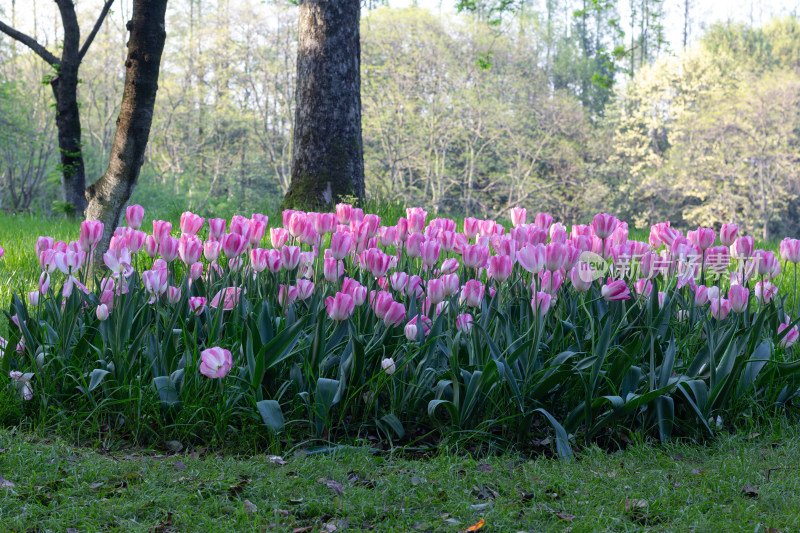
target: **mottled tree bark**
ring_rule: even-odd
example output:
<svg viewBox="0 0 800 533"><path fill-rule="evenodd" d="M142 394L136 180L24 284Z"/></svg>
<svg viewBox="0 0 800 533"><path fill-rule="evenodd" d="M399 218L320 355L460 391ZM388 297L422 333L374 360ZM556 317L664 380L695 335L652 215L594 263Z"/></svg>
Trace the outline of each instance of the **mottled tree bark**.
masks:
<svg viewBox="0 0 800 533"><path fill-rule="evenodd" d="M102 264L101 258L120 219L121 214L137 183L149 136L157 90L160 64L166 36L165 27L165 15L167 0L134 0L132 18L126 25L130 33L127 58L125 63L126 73L123 97L114 140L112 144L108 168L103 176L85 191L89 202L85 212L86 220L101 220L104 224L104 234L95 256L97 262Z"/></svg>
<svg viewBox="0 0 800 533"><path fill-rule="evenodd" d="M54 69L54 73L49 82L56 102L56 125L61 164L63 197L64 201L72 205L75 214L82 213L88 204L84 192L86 180L81 144L81 127L79 109L77 98L78 73L81 62L107 15L114 0L106 0L95 25L82 46L80 44L80 31L73 0L56 0L64 30L61 58L56 57L33 38L24 34L0 21L0 31L30 48Z"/></svg>
<svg viewBox="0 0 800 533"><path fill-rule="evenodd" d="M296 101L291 183L284 200L284 207L317 208L329 207L344 196L364 197L364 172L361 124L360 75L360 0L301 0L299 4L299 20Z"/></svg>

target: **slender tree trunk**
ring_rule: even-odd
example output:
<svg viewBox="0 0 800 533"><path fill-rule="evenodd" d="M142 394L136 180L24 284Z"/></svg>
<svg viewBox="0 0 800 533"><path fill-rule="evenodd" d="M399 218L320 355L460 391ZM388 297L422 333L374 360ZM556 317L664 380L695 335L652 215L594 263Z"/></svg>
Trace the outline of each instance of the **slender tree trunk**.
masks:
<svg viewBox="0 0 800 533"><path fill-rule="evenodd" d="M56 120L58 147L60 157L62 177L63 199L74 208L73 214L81 214L88 204L84 193L86 181L84 163L81 144L81 129L80 114L77 99L78 65L62 61L58 74L52 78L50 82L56 103Z"/></svg>
<svg viewBox="0 0 800 533"><path fill-rule="evenodd" d="M364 172L361 124L360 75L360 38L359 34L360 0L300 0L299 19L295 124L293 139L291 184L284 200L284 207L320 208L331 206L343 196L364 197Z"/></svg>
<svg viewBox="0 0 800 533"><path fill-rule="evenodd" d="M123 97L115 135L106 172L98 181L86 190L86 197L89 201L85 214L87 220L101 220L104 224L104 234L95 256L97 263L103 263L101 258L118 223L122 212L136 185L147 145L155 102L160 64L165 41L165 15L167 0L134 0L132 18L127 24L130 34L127 59L125 63L126 73Z"/></svg>

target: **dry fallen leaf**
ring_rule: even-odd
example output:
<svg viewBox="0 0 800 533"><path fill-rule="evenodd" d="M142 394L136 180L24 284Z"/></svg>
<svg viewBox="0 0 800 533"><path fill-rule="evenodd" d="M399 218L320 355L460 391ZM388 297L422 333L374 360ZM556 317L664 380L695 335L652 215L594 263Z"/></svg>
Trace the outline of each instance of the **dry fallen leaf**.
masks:
<svg viewBox="0 0 800 533"><path fill-rule="evenodd" d="M752 487L753 486L744 485L741 490L744 495L751 497L756 498L759 496L759 492L758 488Z"/></svg>
<svg viewBox="0 0 800 533"><path fill-rule="evenodd" d="M477 466L478 470L479 470L490 473L492 472L492 468L490 465L486 464L480 464Z"/></svg>
<svg viewBox="0 0 800 533"><path fill-rule="evenodd" d="M575 516L567 513L556 513L555 516L560 519L569 522L575 519Z"/></svg>
<svg viewBox="0 0 800 533"><path fill-rule="evenodd" d="M485 520L481 518L478 522L470 526L463 531L469 532L476 531L477 531L483 528L485 524Z"/></svg>
<svg viewBox="0 0 800 533"><path fill-rule="evenodd" d="M247 512L249 516L251 516L259 511L256 505L249 501L250 500L245 499L244 501L244 505Z"/></svg>
<svg viewBox="0 0 800 533"><path fill-rule="evenodd" d="M283 465L287 464L287 460L286 462L281 456L269 455L265 458L267 458L268 462L273 463L271 464Z"/></svg>
<svg viewBox="0 0 800 533"><path fill-rule="evenodd" d="M304 526L306 527L302 527L294 528L292 529L292 533L305 533L309 532L313 530L313 526Z"/></svg>
<svg viewBox="0 0 800 533"><path fill-rule="evenodd" d="M638 499L627 499L623 501L624 505L624 509L627 513L632 511L635 512L648 507L648 503L644 500Z"/></svg>
<svg viewBox="0 0 800 533"><path fill-rule="evenodd" d="M184 470L188 468L182 461L178 460L176 460L173 466L176 470Z"/></svg>
<svg viewBox="0 0 800 533"><path fill-rule="evenodd" d="M333 480L320 477L317 481L319 483L326 486L332 490L337 495L342 495L344 492L344 486L340 482Z"/></svg>

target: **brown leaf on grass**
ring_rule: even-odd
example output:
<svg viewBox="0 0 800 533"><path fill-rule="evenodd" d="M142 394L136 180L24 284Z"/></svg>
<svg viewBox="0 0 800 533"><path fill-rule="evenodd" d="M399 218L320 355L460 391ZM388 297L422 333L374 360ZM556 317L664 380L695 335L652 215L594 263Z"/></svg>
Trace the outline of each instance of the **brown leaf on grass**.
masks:
<svg viewBox="0 0 800 533"><path fill-rule="evenodd" d="M344 495L344 486L340 482L333 480L320 477L317 480L317 482L329 488L337 495Z"/></svg>
<svg viewBox="0 0 800 533"><path fill-rule="evenodd" d="M467 532L477 531L481 529L485 526L485 520L481 518L478 522L466 528L464 531Z"/></svg>
<svg viewBox="0 0 800 533"><path fill-rule="evenodd" d="M188 468L182 461L178 460L177 459L173 465L173 467L177 470L184 470Z"/></svg>
<svg viewBox="0 0 800 533"><path fill-rule="evenodd" d="M564 513L560 512L555 514L556 517L562 520L569 522L573 521L575 518L575 516L567 513Z"/></svg>
<svg viewBox="0 0 800 533"><path fill-rule="evenodd" d="M692 469L690 473L694 475L700 475L704 472L703 471L696 469Z"/></svg>
<svg viewBox="0 0 800 533"><path fill-rule="evenodd" d="M307 533L313 530L313 526L307 526L303 527L299 527L291 529L292 533Z"/></svg>
<svg viewBox="0 0 800 533"><path fill-rule="evenodd" d="M173 524L173 517L171 511L168 511L167 516L157 524L153 527L152 532L155 533L163 533L167 531Z"/></svg>
<svg viewBox="0 0 800 533"><path fill-rule="evenodd" d="M266 458L268 462L273 463L271 464L283 465L287 464L287 460L286 462L281 456L269 455Z"/></svg>
<svg viewBox="0 0 800 533"><path fill-rule="evenodd" d="M247 499L245 499L243 503L246 511L249 516L251 516L259 511L256 505L251 502Z"/></svg>
<svg viewBox="0 0 800 533"><path fill-rule="evenodd" d="M105 482L97 482L93 483L89 483L88 488L92 490L96 490L105 485Z"/></svg>
<svg viewBox="0 0 800 533"><path fill-rule="evenodd" d="M479 464L477 467L477 469L485 472L490 473L492 472L492 468L490 465L486 464Z"/></svg>
<svg viewBox="0 0 800 533"><path fill-rule="evenodd" d="M743 485L741 490L744 495L750 497L757 498L759 495L759 489L751 486L745 485Z"/></svg>
<svg viewBox="0 0 800 533"><path fill-rule="evenodd" d="M249 476L244 475L241 480L237 483L229 486L228 493L230 498L231 497L238 495L242 493L245 486L249 484L250 480Z"/></svg>
<svg viewBox="0 0 800 533"><path fill-rule="evenodd" d="M649 507L647 501L639 499L625 499L623 503L624 511L629 512L638 512Z"/></svg>
<svg viewBox="0 0 800 533"><path fill-rule="evenodd" d="M11 448L10 447L6 447L4 448L0 448L0 454L4 453L11 450Z"/></svg>
<svg viewBox="0 0 800 533"><path fill-rule="evenodd" d="M753 440L759 437L762 434L755 432L757 433L751 433L751 434L747 436L746 440Z"/></svg>

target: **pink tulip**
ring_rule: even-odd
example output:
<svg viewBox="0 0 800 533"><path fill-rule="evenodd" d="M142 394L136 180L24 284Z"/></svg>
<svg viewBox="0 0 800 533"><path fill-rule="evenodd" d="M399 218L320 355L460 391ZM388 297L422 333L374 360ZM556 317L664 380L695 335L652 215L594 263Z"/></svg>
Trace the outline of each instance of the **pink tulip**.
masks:
<svg viewBox="0 0 800 533"><path fill-rule="evenodd" d="M773 274L777 271L778 274L780 272L779 268L780 268L778 260L772 251L756 250L753 255L753 257L758 275L770 277L775 277Z"/></svg>
<svg viewBox="0 0 800 533"><path fill-rule="evenodd" d="M232 355L230 351L219 347L212 347L201 352L201 363L199 369L202 375L212 379L219 378L224 378L233 367Z"/></svg>
<svg viewBox="0 0 800 533"><path fill-rule="evenodd" d="M295 285L297 290L297 298L302 301L307 299L312 296L314 291L315 285L312 281L304 279L297 280Z"/></svg>
<svg viewBox="0 0 800 533"><path fill-rule="evenodd" d="M538 273L543 268L545 261L545 256L546 250L545 245L540 244L536 245L527 244L518 251L516 255L517 261L526 271L533 273Z"/></svg>
<svg viewBox="0 0 800 533"><path fill-rule="evenodd" d="M295 212L290 217L288 226L286 228L291 236L295 238L298 238L303 235L306 230L308 223L305 213L301 212Z"/></svg>
<svg viewBox="0 0 800 533"><path fill-rule="evenodd" d="M285 245L288 240L289 234L284 228L277 227L275 228L270 228L270 240L273 248L277 249L281 248Z"/></svg>
<svg viewBox="0 0 800 533"><path fill-rule="evenodd" d="M147 235L145 241L144 245L145 251L150 257L157 257L158 253L159 244L156 242L155 238L151 235Z"/></svg>
<svg viewBox="0 0 800 533"><path fill-rule="evenodd" d="M249 245L254 248L259 246L265 235L266 226L264 222L259 220L250 220L250 231Z"/></svg>
<svg viewBox="0 0 800 533"><path fill-rule="evenodd" d="M540 273L541 278L540 281L540 289L554 296L556 294L563 283L564 279L560 271L544 271L543 275ZM534 289L533 283L531 287L533 291Z"/></svg>
<svg viewBox="0 0 800 533"><path fill-rule="evenodd" d="M205 221L205 218L185 210L180 217L180 229L183 234L194 235L201 229Z"/></svg>
<svg viewBox="0 0 800 533"><path fill-rule="evenodd" d="M615 281L610 281L601 288L601 294L606 301L617 301L630 299L630 291L625 281L623 280L613 280Z"/></svg>
<svg viewBox="0 0 800 533"><path fill-rule="evenodd" d="M383 370L387 375L391 375L395 373L396 369L394 360L391 358L384 358L381 362L381 366Z"/></svg>
<svg viewBox="0 0 800 533"><path fill-rule="evenodd" d="M733 312L738 314L744 312L747 308L749 297L749 289L740 285L734 285L730 287L728 295L728 300L730 303L730 307Z"/></svg>
<svg viewBox="0 0 800 533"><path fill-rule="evenodd" d="M406 208L407 217L409 224L409 232L416 232L421 233L425 227L425 221L428 213L423 209L418 207Z"/></svg>
<svg viewBox="0 0 800 533"><path fill-rule="evenodd" d="M422 336L423 340L427 337L430 332L432 325L431 319L423 315L421 316L415 316L405 325L404 331L406 338L410 341L416 341L418 337L418 317L422 323Z"/></svg>
<svg viewBox="0 0 800 533"><path fill-rule="evenodd" d="M577 262L575 266L570 271L569 275L571 283L577 292L586 292L591 286L594 279L595 272L593 267L589 263L581 262Z"/></svg>
<svg viewBox="0 0 800 533"><path fill-rule="evenodd" d="M221 218L214 218L208 220L209 230L209 235L211 239L217 241L221 239L225 232L226 226L226 220Z"/></svg>
<svg viewBox="0 0 800 533"><path fill-rule="evenodd" d="M28 297L29 305L33 307L33 306L37 306L39 304L41 293L37 290L28 293Z"/></svg>
<svg viewBox="0 0 800 533"><path fill-rule="evenodd" d="M710 299L710 305L711 313L714 318L718 320L723 320L727 317L731 310L731 303L726 299Z"/></svg>
<svg viewBox="0 0 800 533"><path fill-rule="evenodd" d="M484 297L485 288L478 280L469 280L462 288L460 301L470 307L480 307Z"/></svg>
<svg viewBox="0 0 800 533"><path fill-rule="evenodd" d="M371 306L377 318L383 319L390 310L394 300L392 296L389 292L383 291L374 292L374 296L371 296Z"/></svg>
<svg viewBox="0 0 800 533"><path fill-rule="evenodd" d="M531 301L531 306L534 313L541 317L545 316L549 310L551 306L552 301L552 297L549 293L540 291L536 293Z"/></svg>
<svg viewBox="0 0 800 533"><path fill-rule="evenodd" d="M549 230L550 226L551 226L553 221L553 217L549 214L540 212L536 216L534 220L534 225L544 230Z"/></svg>
<svg viewBox="0 0 800 533"><path fill-rule="evenodd" d="M343 262L332 257L323 259L323 274L326 280L330 282L333 282L339 279L344 273L344 266Z"/></svg>
<svg viewBox="0 0 800 533"><path fill-rule="evenodd" d="M780 346L786 349L790 348L797 340L800 335L800 331L798 331L798 326L793 326L786 335L782 338L780 342ZM778 324L777 331L779 334L789 327L791 322L788 316L785 323Z"/></svg>
<svg viewBox="0 0 800 533"><path fill-rule="evenodd" d="M344 259L350 252L353 242L353 236L349 233L337 232L332 234L331 239L331 255L338 260Z"/></svg>
<svg viewBox="0 0 800 533"><path fill-rule="evenodd" d="M642 278L634 281L634 291L638 294L647 297L649 297L652 291L652 282L648 279Z"/></svg>
<svg viewBox="0 0 800 533"><path fill-rule="evenodd" d="M521 207L515 207L510 210L512 224L515 228L520 226L526 223L526 219L527 215L526 209Z"/></svg>
<svg viewBox="0 0 800 533"><path fill-rule="evenodd" d="M153 220L153 233L152 235L156 243L160 244L163 238L171 233L172 227L171 223L166 221L158 220Z"/></svg>
<svg viewBox="0 0 800 533"><path fill-rule="evenodd" d="M496 255L490 257L488 263L488 276L501 283L507 280L510 276L512 271L513 265L512 259L507 255Z"/></svg>
<svg viewBox="0 0 800 533"><path fill-rule="evenodd" d="M197 262L203 254L203 245L201 240L196 236L191 236L185 235L181 237L178 247L178 255L183 263L187 266L189 266ZM163 255L163 246L162 244L162 257Z"/></svg>
<svg viewBox="0 0 800 533"><path fill-rule="evenodd" d="M748 258L753 255L754 247L754 238L751 236L744 236L736 239L736 240L731 247L731 255L738 258Z"/></svg>
<svg viewBox="0 0 800 533"><path fill-rule="evenodd" d="M254 272L260 273L267 269L269 253L269 250L265 249L257 248L251 250L250 253L251 266Z"/></svg>
<svg viewBox="0 0 800 533"><path fill-rule="evenodd" d="M709 288L704 285L695 286L694 290L695 296L694 295L695 306L702 306L706 305L709 301Z"/></svg>
<svg viewBox="0 0 800 533"><path fill-rule="evenodd" d="M392 263L392 256L391 256L376 248L372 248L365 251L365 256L367 269L371 272L374 277L379 278L386 275Z"/></svg>
<svg viewBox="0 0 800 533"><path fill-rule="evenodd" d="M136 204L126 207L126 221L128 226L136 230L140 229L142 222L144 213L144 209L141 205Z"/></svg>
<svg viewBox="0 0 800 533"><path fill-rule="evenodd" d="M754 291L755 297L757 301L766 304L770 303L778 293L778 289L775 285L768 281L761 281L756 283Z"/></svg>
<svg viewBox="0 0 800 533"><path fill-rule="evenodd" d="M796 239L785 238L781 241L779 249L781 258L786 261L796 264L800 261L800 240Z"/></svg>
<svg viewBox="0 0 800 533"><path fill-rule="evenodd" d="M418 258L422 256L422 245L425 240L425 236L421 233L410 233L407 239L406 244L406 252L409 258Z"/></svg>
<svg viewBox="0 0 800 533"><path fill-rule="evenodd" d="M79 242L82 250L88 252L96 247L97 244L103 236L104 225L102 222L95 220L89 220L81 223L80 236Z"/></svg>
<svg viewBox="0 0 800 533"><path fill-rule="evenodd" d="M279 305L283 306L288 305L296 300L298 296L298 289L294 286L287 286L282 283L279 287L278 296L278 301Z"/></svg>
<svg viewBox="0 0 800 533"><path fill-rule="evenodd" d="M251 233L250 220L243 216L239 215L235 215L231 218L230 227L230 233L239 235L245 243L244 248L249 244Z"/></svg>
<svg viewBox="0 0 800 533"><path fill-rule="evenodd" d="M178 303L181 299L182 293L180 287L170 286L167 292L167 299L169 303L174 305Z"/></svg>
<svg viewBox="0 0 800 533"><path fill-rule="evenodd" d="M468 240L472 240L479 234L480 230L480 224L478 220L472 217L466 217L464 220L464 233Z"/></svg>
<svg viewBox="0 0 800 533"><path fill-rule="evenodd" d="M459 264L457 259L453 258L448 258L443 261L439 271L441 275L451 274L457 272L459 268Z"/></svg>
<svg viewBox="0 0 800 533"><path fill-rule="evenodd" d="M460 314L456 317L456 326L457 330L466 335L471 331L473 323L473 318L471 314L466 313Z"/></svg>
<svg viewBox="0 0 800 533"><path fill-rule="evenodd" d="M380 241L382 246L387 247L395 245L398 241L397 228L396 226L390 226L388 227L381 227L379 231L379 235Z"/></svg>
<svg viewBox="0 0 800 533"><path fill-rule="evenodd" d="M360 306L366 301L367 293L367 288L360 284L357 280L347 277L345 277L342 286L342 292L351 296L355 306Z"/></svg>
<svg viewBox="0 0 800 533"><path fill-rule="evenodd" d="M142 273L142 279L145 289L151 296L150 303L154 303L167 289L168 285L168 270L164 269L160 269L156 270L147 270Z"/></svg>
<svg viewBox="0 0 800 533"><path fill-rule="evenodd" d="M550 237L550 241L553 243L565 243L567 240L567 235L566 228L563 224L559 223L555 223L551 225L549 233Z"/></svg>
<svg viewBox="0 0 800 533"><path fill-rule="evenodd" d="M545 268L550 271L555 271L560 269L564 264L566 253L565 245L558 243L550 243L545 246Z"/></svg>
<svg viewBox="0 0 800 533"><path fill-rule="evenodd" d="M489 251L488 247L476 244L477 245L467 245L462 248L462 261L465 267L470 268L484 268L487 262L489 255Z"/></svg>
<svg viewBox="0 0 800 533"><path fill-rule="evenodd" d="M237 233L228 233L223 236L221 240L223 254L229 259L237 258L245 249L250 242Z"/></svg>
<svg viewBox="0 0 800 533"><path fill-rule="evenodd" d="M403 304L399 302L393 302L384 316L383 320L386 327L395 327L403 323L406 317L406 310Z"/></svg>
<svg viewBox="0 0 800 533"><path fill-rule="evenodd" d="M408 275L403 272L394 272L389 278L391 285L393 290L402 294L405 292L407 286L408 280Z"/></svg>
<svg viewBox="0 0 800 533"><path fill-rule="evenodd" d="M217 309L221 306L224 311L229 311L234 309L238 303L241 296L242 290L241 288L233 287L228 287L217 292L210 302L210 307Z"/></svg>
<svg viewBox="0 0 800 533"><path fill-rule="evenodd" d="M601 239L605 239L611 236L618 222L617 218L615 216L605 213L595 215L591 224L594 234Z"/></svg>
<svg viewBox="0 0 800 533"><path fill-rule="evenodd" d="M290 271L295 269L298 265L300 260L300 248L296 246L285 246L280 250L283 268Z"/></svg>
<svg viewBox="0 0 800 533"><path fill-rule="evenodd" d="M702 250L705 250L713 246L716 239L716 233L710 228L699 227L696 231L691 231L687 232L687 238L689 242L697 246Z"/></svg>
<svg viewBox="0 0 800 533"><path fill-rule="evenodd" d="M659 291L657 295L659 308L663 307L666 296L666 293L663 291Z"/></svg>
<svg viewBox="0 0 800 533"><path fill-rule="evenodd" d="M163 237L159 246L159 254L168 264L177 258L179 254L180 241L176 238L167 235Z"/></svg>
<svg viewBox="0 0 800 533"><path fill-rule="evenodd" d="M351 220L353 207L349 204L340 203L335 206L336 213L338 220L339 224L349 224Z"/></svg>
<svg viewBox="0 0 800 533"><path fill-rule="evenodd" d="M426 289L427 296L429 300L432 305L436 305L441 302L445 299L445 287L443 281L440 279L432 279L427 282Z"/></svg>
<svg viewBox="0 0 800 533"><path fill-rule="evenodd" d="M328 296L325 301L326 310L330 318L335 321L341 321L349 319L352 316L355 306L353 299L350 295L338 291L335 296Z"/></svg>
<svg viewBox="0 0 800 533"><path fill-rule="evenodd" d="M202 297L190 297L189 300L189 308L192 313L198 315L203 311L207 304L206 298Z"/></svg>
<svg viewBox="0 0 800 533"><path fill-rule="evenodd" d="M722 245L727 246L731 246L736 240L738 233L739 227L735 224L727 223L723 224L720 230L720 240Z"/></svg>
<svg viewBox="0 0 800 533"><path fill-rule="evenodd" d="M431 239L423 242L420 249L420 253L422 258L423 264L426 268L431 268L438 260L440 253L440 244L435 240Z"/></svg>
<svg viewBox="0 0 800 533"><path fill-rule="evenodd" d="M440 279L443 284L445 297L448 297L458 293L460 288L459 279L456 273L443 275Z"/></svg>

